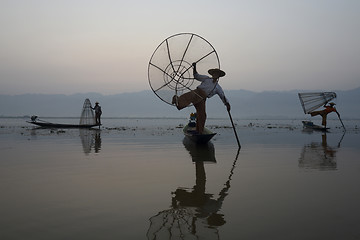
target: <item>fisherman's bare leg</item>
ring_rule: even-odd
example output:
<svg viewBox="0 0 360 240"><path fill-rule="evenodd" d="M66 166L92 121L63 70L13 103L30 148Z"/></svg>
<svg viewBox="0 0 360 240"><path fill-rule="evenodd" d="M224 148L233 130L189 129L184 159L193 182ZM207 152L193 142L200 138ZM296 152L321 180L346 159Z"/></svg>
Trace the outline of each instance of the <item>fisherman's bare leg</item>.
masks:
<svg viewBox="0 0 360 240"><path fill-rule="evenodd" d="M327 115L327 114L325 110L320 110L322 111L316 111L309 113L312 115L310 116L315 116L320 115L322 118L322 125L326 127L327 119L326 121Z"/></svg>
<svg viewBox="0 0 360 240"><path fill-rule="evenodd" d="M207 116L206 113L206 107L205 100L201 100L201 101L195 104L194 105L194 106L196 110L197 116L196 125L196 129L199 134L202 134L204 129L205 124Z"/></svg>
<svg viewBox="0 0 360 240"><path fill-rule="evenodd" d="M100 117L101 115L97 113L96 115L95 113L95 119L96 125L100 125L101 124L100 119Z"/></svg>
<svg viewBox="0 0 360 240"><path fill-rule="evenodd" d="M197 114L196 129L199 133L202 133L203 131L206 119L205 103L206 99L206 94L203 90L199 89L194 90L186 93L176 98L176 96L173 97L173 103L176 99L177 101L176 105L178 109L179 110L180 110L188 106L192 103L196 109Z"/></svg>
<svg viewBox="0 0 360 240"><path fill-rule="evenodd" d="M327 124L327 114L323 114L321 115L322 117L322 124L325 128Z"/></svg>

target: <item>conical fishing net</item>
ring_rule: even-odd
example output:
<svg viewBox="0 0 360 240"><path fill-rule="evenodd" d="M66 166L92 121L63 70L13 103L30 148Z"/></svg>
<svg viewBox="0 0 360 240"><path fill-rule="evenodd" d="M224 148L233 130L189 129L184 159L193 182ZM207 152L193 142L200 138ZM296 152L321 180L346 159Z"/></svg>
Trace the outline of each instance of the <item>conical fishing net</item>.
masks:
<svg viewBox="0 0 360 240"><path fill-rule="evenodd" d="M195 34L189 33L181 33L169 37L162 42L155 50L150 60L148 67L148 78L151 88L158 97L165 102L172 105L172 99L174 95L178 96L195 89L201 83L193 78L193 72L192 63L196 63L198 74L208 75L208 70L214 68L220 68L220 64L218 56L212 45L205 39Z"/></svg>
<svg viewBox="0 0 360 240"><path fill-rule="evenodd" d="M311 112L324 105L333 99L337 97L335 92L315 92L313 93L298 93L299 98L305 114L311 113Z"/></svg>
<svg viewBox="0 0 360 240"><path fill-rule="evenodd" d="M82 125L94 125L96 124L95 119L94 113L92 109L91 108L91 103L89 99L86 99L84 102L79 124Z"/></svg>

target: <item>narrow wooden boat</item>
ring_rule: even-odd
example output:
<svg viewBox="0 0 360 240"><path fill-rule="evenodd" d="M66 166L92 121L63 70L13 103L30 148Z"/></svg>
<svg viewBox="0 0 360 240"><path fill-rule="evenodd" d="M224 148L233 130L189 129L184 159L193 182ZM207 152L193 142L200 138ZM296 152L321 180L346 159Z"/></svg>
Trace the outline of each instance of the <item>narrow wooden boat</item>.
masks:
<svg viewBox="0 0 360 240"><path fill-rule="evenodd" d="M217 134L213 132L206 128L204 128L204 130L202 134L200 134L196 131L196 127L191 125L191 123L188 123L183 129L184 135L192 141L199 144L203 144L206 143L212 139L212 138Z"/></svg>
<svg viewBox="0 0 360 240"><path fill-rule="evenodd" d="M316 125L311 121L302 121L304 129L305 128L310 129L318 131L325 131L325 132L329 130L330 128L325 127L317 125Z"/></svg>
<svg viewBox="0 0 360 240"><path fill-rule="evenodd" d="M66 124L54 123L48 122L30 121L26 121L26 122L45 128L91 128L100 125L94 124L90 125L84 124Z"/></svg>
<svg viewBox="0 0 360 240"><path fill-rule="evenodd" d="M34 115L30 117L31 121L25 121L28 123L36 125L42 128L91 128L99 125L99 129L101 124L96 124L94 113L92 109L90 100L89 99L85 99L82 110L80 119L79 124L70 124L54 123L45 121L38 119L38 116Z"/></svg>

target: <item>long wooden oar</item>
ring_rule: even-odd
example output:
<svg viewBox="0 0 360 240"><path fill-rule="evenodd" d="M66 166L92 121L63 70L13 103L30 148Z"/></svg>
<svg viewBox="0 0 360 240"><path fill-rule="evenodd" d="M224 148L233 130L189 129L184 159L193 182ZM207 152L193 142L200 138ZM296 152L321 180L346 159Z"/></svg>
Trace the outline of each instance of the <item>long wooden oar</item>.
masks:
<svg viewBox="0 0 360 240"><path fill-rule="evenodd" d="M341 123L345 131L346 131L346 129L343 123L341 117L340 119L340 114L337 112L336 112Z"/></svg>
<svg viewBox="0 0 360 240"><path fill-rule="evenodd" d="M233 121L230 111L228 111L229 117L231 121L232 125L235 135L238 145L239 149L241 148L240 142L236 131L235 126L233 122Z"/></svg>

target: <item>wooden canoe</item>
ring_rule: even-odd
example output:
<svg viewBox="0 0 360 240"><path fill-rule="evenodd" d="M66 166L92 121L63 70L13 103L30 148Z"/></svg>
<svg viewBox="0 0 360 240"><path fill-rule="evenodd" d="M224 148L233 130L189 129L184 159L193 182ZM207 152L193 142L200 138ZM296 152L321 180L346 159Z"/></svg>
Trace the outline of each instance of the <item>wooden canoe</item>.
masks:
<svg viewBox="0 0 360 240"><path fill-rule="evenodd" d="M26 121L29 123L45 128L91 128L100 125L95 124L89 125L71 124L64 124L56 123L46 122L30 121Z"/></svg>
<svg viewBox="0 0 360 240"><path fill-rule="evenodd" d="M184 135L191 140L196 143L201 144L207 143L209 141L217 134L213 132L206 128L204 128L204 130L202 134L200 134L197 132L195 127L191 127L188 125L186 125L183 129Z"/></svg>
<svg viewBox="0 0 360 240"><path fill-rule="evenodd" d="M330 129L322 126L316 125L311 121L302 121L304 129L305 128L310 129L318 131L327 131Z"/></svg>

